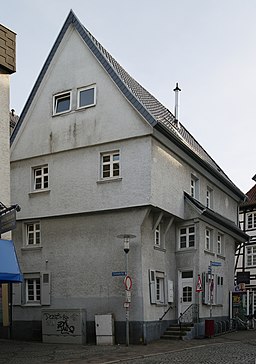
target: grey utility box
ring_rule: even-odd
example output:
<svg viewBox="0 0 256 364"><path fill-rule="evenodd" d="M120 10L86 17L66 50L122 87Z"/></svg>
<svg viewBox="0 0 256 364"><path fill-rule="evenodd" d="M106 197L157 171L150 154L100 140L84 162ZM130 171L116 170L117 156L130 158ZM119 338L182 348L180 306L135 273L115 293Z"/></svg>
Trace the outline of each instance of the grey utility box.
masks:
<svg viewBox="0 0 256 364"><path fill-rule="evenodd" d="M83 309L46 309L42 311L42 326L43 342L54 343L61 343L82 344L86 344L86 311Z"/></svg>
<svg viewBox="0 0 256 364"><path fill-rule="evenodd" d="M96 314L95 317L96 338L96 341L97 345L114 345L114 319L113 314L109 313L111 314Z"/></svg>

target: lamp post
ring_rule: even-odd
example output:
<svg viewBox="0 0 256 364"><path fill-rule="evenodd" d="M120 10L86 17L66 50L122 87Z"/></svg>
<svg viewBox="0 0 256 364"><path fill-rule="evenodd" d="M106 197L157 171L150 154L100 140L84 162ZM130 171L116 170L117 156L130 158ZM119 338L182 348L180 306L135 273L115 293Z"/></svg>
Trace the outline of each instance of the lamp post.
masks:
<svg viewBox="0 0 256 364"><path fill-rule="evenodd" d="M120 234L122 235L118 235L117 238L123 239L125 256L126 258L126 270L125 268L126 274L126 279L128 276L128 255L130 248L130 239L132 239L136 237L135 235L129 234ZM128 301L127 297L128 297L127 293L127 289L129 291L131 289L126 287L126 297L125 306L124 304L126 311L126 346L129 346L129 305L130 301Z"/></svg>

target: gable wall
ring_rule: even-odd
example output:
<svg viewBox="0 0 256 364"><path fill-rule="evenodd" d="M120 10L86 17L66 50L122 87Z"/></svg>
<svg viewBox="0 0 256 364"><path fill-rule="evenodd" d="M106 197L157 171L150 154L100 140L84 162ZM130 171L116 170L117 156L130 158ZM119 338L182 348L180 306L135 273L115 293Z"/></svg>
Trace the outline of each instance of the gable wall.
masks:
<svg viewBox="0 0 256 364"><path fill-rule="evenodd" d="M143 135L151 133L151 128L126 101L108 75L103 69L84 43L77 32L71 27L65 35L40 86L13 144L12 151L12 160L28 158L39 155L112 141L118 139ZM77 111L77 88L86 86L96 84L96 106ZM68 90L72 90L72 111L58 116L52 116L53 110L53 95Z"/></svg>

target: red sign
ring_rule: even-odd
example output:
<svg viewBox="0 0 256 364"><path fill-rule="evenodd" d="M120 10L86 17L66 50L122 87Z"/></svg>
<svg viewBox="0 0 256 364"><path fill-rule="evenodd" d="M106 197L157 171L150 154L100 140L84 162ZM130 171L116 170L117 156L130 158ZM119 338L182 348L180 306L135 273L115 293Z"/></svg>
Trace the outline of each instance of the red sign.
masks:
<svg viewBox="0 0 256 364"><path fill-rule="evenodd" d="M124 282L126 290L129 290L127 291L131 290L132 286L132 280L130 276L128 275L127 275L124 280Z"/></svg>
<svg viewBox="0 0 256 364"><path fill-rule="evenodd" d="M196 292L202 292L203 291L202 287L202 283L200 275L198 275L198 279L196 288Z"/></svg>

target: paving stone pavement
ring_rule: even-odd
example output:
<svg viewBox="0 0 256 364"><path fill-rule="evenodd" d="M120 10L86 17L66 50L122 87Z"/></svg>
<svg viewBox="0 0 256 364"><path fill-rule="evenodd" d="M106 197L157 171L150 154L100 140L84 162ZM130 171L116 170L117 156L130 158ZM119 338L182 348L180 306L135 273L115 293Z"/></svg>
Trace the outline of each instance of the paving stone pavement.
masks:
<svg viewBox="0 0 256 364"><path fill-rule="evenodd" d="M147 345L131 345L128 347L121 345L108 346L52 344L4 340L0 340L0 364L37 364L41 363L48 364L110 364L119 363L126 364L130 363L147 364L174 364L178 363L187 364L238 364L243 363L252 364L256 364L256 331L249 330L229 333L209 339L196 339L188 341L176 340L178 341L159 340Z"/></svg>

